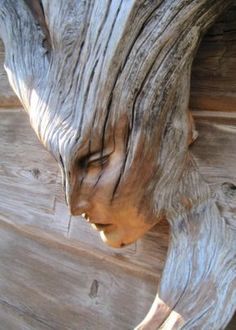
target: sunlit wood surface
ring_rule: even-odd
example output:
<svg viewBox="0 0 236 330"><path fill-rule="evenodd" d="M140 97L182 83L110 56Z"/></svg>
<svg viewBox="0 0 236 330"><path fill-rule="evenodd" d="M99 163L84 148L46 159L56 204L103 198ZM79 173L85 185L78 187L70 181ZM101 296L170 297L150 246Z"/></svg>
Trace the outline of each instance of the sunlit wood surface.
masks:
<svg viewBox="0 0 236 330"><path fill-rule="evenodd" d="M157 226L140 241L122 250L110 249L103 244L98 236L83 219L72 217L68 214L62 191L60 173L55 162L39 143L28 122L26 115L20 110L2 110L0 112L0 231L0 305L0 323L3 329L109 329L130 329L139 323L148 310L156 293L156 289L164 263L168 242L168 228L165 223ZM235 163L236 159L236 120L197 115L197 128L199 132L199 138L191 148L196 161L207 179L212 183L212 189L217 189L217 184L228 181L236 183Z"/></svg>
<svg viewBox="0 0 236 330"><path fill-rule="evenodd" d="M163 267L168 245L168 227L165 222L157 226L138 242L122 250L116 250L106 247L101 241L98 234L82 219L69 216L61 185L61 176L56 163L38 141L29 124L27 116L19 107L19 102L9 87L2 65L4 58L3 46L0 42L0 206L0 330L37 329L74 329L78 330L131 329L143 319L152 303ZM235 35L236 9L234 5L229 12L222 17L204 39L194 63L190 106L194 109L199 137L191 147L194 157L204 176L211 184L212 190L216 190L221 183L228 182L236 183L236 89L235 78L236 48ZM236 318L226 329L236 330Z"/></svg>

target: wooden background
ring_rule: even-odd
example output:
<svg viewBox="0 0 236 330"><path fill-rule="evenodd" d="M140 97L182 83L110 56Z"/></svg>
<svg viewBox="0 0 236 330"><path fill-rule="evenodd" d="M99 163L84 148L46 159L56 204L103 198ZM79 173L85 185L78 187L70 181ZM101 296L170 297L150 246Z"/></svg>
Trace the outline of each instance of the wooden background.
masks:
<svg viewBox="0 0 236 330"><path fill-rule="evenodd" d="M191 109L209 111L219 111L236 112L236 26L236 2L222 17L220 17L204 38L201 44L193 65L192 74L192 80L190 105Z"/></svg>
<svg viewBox="0 0 236 330"><path fill-rule="evenodd" d="M4 51L1 43L0 48L0 212L0 329L92 329L100 330L107 329L131 329L140 322L147 312L154 298L167 251L168 241L168 225L164 223L158 225L140 240L134 244L122 250L110 249L103 244L98 236L83 219L72 217L68 214L61 185L61 177L56 163L38 141L29 124L27 117L7 82L6 76L2 68ZM218 185L224 182L236 182L236 142L236 6L233 6L215 25L203 40L193 66L192 84L190 105L196 120L199 137L191 149L202 173L211 185L213 190L217 190ZM232 321L228 329L236 329L236 321Z"/></svg>

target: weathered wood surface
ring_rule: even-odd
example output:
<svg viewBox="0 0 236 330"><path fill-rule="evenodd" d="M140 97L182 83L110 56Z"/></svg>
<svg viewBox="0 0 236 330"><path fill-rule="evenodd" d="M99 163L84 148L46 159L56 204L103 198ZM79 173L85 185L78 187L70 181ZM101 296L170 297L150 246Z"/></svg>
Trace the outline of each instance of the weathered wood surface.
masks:
<svg viewBox="0 0 236 330"><path fill-rule="evenodd" d="M68 246L24 233L17 230L0 222L0 260L1 264L0 271L0 330L30 329L34 330L49 329L61 330L70 329L78 330L131 329L139 322L151 303L155 293L157 283L155 277L149 276L148 281L146 276L138 271L127 269L112 262L104 256L93 255L82 249L74 249Z"/></svg>
<svg viewBox="0 0 236 330"><path fill-rule="evenodd" d="M51 156L41 145L35 136L27 120L27 116L20 110L16 111L1 111L0 118L1 186L0 193L1 197L0 212L1 218L8 222L22 226L27 225L47 231L51 231L84 243L90 246L112 254L119 254L119 250L113 252L102 243L98 234L81 218L71 217L64 199L60 172L57 165ZM199 133L199 138L191 147L195 158L202 174L216 189L217 183L236 182L236 171L235 167L236 147L235 141L236 135L236 119L197 117L197 129ZM163 232L159 233L159 227L139 241L126 248L127 258L134 262L136 254L140 251L144 259L145 267L153 271L158 271L162 268L167 247L167 235L168 231L163 223ZM154 248L155 236L160 243L159 250ZM157 256L162 260L161 268L155 260Z"/></svg>
<svg viewBox="0 0 236 330"><path fill-rule="evenodd" d="M11 108L14 107L18 107L20 106L20 102L18 98L16 96L9 84L6 72L5 71L3 66L4 62L5 55L3 43L2 42L0 38L0 111L2 107L7 107Z"/></svg>
<svg viewBox="0 0 236 330"><path fill-rule="evenodd" d="M83 219L74 217L70 218L64 199L61 184L61 177L55 162L38 141L29 125L26 115L21 111L7 111L0 112L0 159L1 167L0 172L0 214L1 222L7 222L18 228L16 231L10 227L1 226L1 246L0 261L2 265L0 269L1 286L5 288L4 295L1 299L6 299L0 312L0 323L8 325L4 329L14 329L14 322L22 322L22 328L31 324L31 329L47 329L48 323L50 329L57 328L70 321L71 311L76 322L87 329L97 329L102 330L110 326L108 319L112 314L115 319L113 329L119 329L122 324L123 329L129 329L140 321L145 314L154 295L164 262L168 243L168 229L163 223L163 230L158 226L133 245L122 250L115 250L107 248L101 241L99 236ZM230 119L198 117L197 122L199 137L192 147L192 151L201 171L210 183L235 182L236 173L235 164L236 158L235 132L236 119ZM89 304L90 299L85 288L89 288L93 279L84 275L87 266L84 258L93 262L92 276L103 259L107 260L108 269L99 275L110 279L109 271L114 267L121 286L128 292L125 301L119 291L118 283L114 291L116 302L124 307L123 311L118 311L113 315L114 304L108 307L109 311L104 308L100 310L99 304L114 298L107 298L108 293L100 292L100 300L96 310L91 309L91 320L84 308ZM62 267L65 272L61 281L68 283L68 278L74 278L74 274L70 274L70 269L65 266L67 258L71 258L70 253L61 255L60 249L74 248L72 252L81 256L74 262L82 261L78 265L78 284L72 281L73 285L69 287L65 285L65 291L61 296L51 293L45 296L45 292L51 292L47 279L53 287L57 282L54 268L48 265L57 254L58 267ZM63 294L76 303L77 296L73 294L72 287L78 293L82 284L81 294L83 301L77 306L66 306L64 316L61 307ZM137 294L143 298L145 307L133 310L131 318L124 312L126 301L131 302L134 309ZM135 283L137 274L142 274L138 292L134 294L129 287L133 287L133 275ZM36 304L47 306L47 316L44 309L40 309L40 314L36 310ZM38 278L37 271L42 274L40 288L36 286ZM99 327L94 327L95 317L99 312ZM37 260L33 262L31 256L38 249ZM11 278L7 277L9 268L14 269ZM37 241L42 236L42 247ZM86 250L91 252L92 256L84 254ZM21 252L21 260L18 254L20 249L27 253ZM20 234L18 229L22 230L28 234ZM19 291L24 281L24 289ZM24 293L28 289L27 300ZM13 197L9 198L9 190ZM57 245L58 239L62 245ZM215 183L211 188L216 189ZM234 330L235 322L231 325ZM26 239L24 235L31 237ZM54 257L50 255L51 250Z"/></svg>
<svg viewBox="0 0 236 330"><path fill-rule="evenodd" d="M153 231L138 242L121 250L123 251L110 249L102 242L98 233L92 230L90 225L82 218L69 216L69 211L64 198L61 179L61 174L56 163L50 155L41 145L34 134L28 122L26 114L22 111L17 111L0 111L0 147L1 157L0 180L0 217L7 222L21 227L30 226L33 230L37 228L43 231L55 233L87 245L90 248L99 250L127 261L127 263L144 265L145 269L159 276L163 267L168 243L168 225L165 223L161 226L162 230ZM159 240L159 245L152 244L154 240ZM155 262L157 257L160 262Z"/></svg>
<svg viewBox="0 0 236 330"><path fill-rule="evenodd" d="M236 82L235 84L236 68L236 4L221 16L210 30L204 37L196 56L193 65L191 87L190 107L194 109L216 111L227 111L236 112ZM3 67L4 59L4 46L0 39L0 107L19 107L20 103L18 99L9 84L6 73Z"/></svg>
<svg viewBox="0 0 236 330"><path fill-rule="evenodd" d="M196 127L199 133L199 137L195 143L191 147L193 154L201 173L214 189L224 182L233 182L236 186L236 169L235 164L236 158L236 118L219 117L215 116L208 117L204 116L199 113L195 118L196 122Z"/></svg>
<svg viewBox="0 0 236 330"><path fill-rule="evenodd" d="M151 309L137 329L149 329L199 328L203 330L224 328L233 314L235 306L235 219L233 211L235 202L235 185L231 182L215 192L196 166L189 149L192 138L192 124L188 111L190 84L191 64L202 36L219 15L232 4L232 0L180 0L153 2L138 1L102 2L58 1L57 8L53 1L8 1L1 1L0 30L6 49L6 66L10 82L28 114L35 132L60 165L63 175L65 194L71 213L77 215L84 213L86 218L99 230L103 241L114 247L121 247L135 241L161 220L167 219L170 225L170 242L167 258L156 297Z"/></svg>
<svg viewBox="0 0 236 330"><path fill-rule="evenodd" d="M194 109L221 111L227 111L236 112L236 46L236 3L227 12L222 15L204 37L194 61L193 65L191 85L191 90L190 107Z"/></svg>
<svg viewBox="0 0 236 330"><path fill-rule="evenodd" d="M148 278L138 271L129 270L114 263L104 257L91 254L85 250L74 248L65 244L21 232L0 221L0 330L16 330L20 329L37 330L58 330L71 329L102 330L106 329L117 330L127 330L133 328L140 320L140 316L147 311L156 291L156 279L152 277ZM236 324L232 321L226 330L234 330Z"/></svg>
<svg viewBox="0 0 236 330"><path fill-rule="evenodd" d="M79 233L80 230L78 218L73 216L70 222L70 215L64 200L63 191L61 184L61 175L56 163L50 155L41 145L35 136L27 120L27 116L23 111L18 109L18 111L14 111L5 110L0 113L0 139L1 161L1 216L6 218L6 221L23 225L25 224L35 226L44 230L51 230L75 238L77 234L73 234L73 230ZM211 184L219 184L225 182L235 182L236 174L235 164L236 146L235 142L236 130L236 118L205 117L198 114L196 118L196 123L199 136L196 142L192 145L191 149L200 169L200 171ZM83 219L81 227L90 232L90 227ZM7 194L9 191L14 198L9 198ZM59 219L63 217L63 222ZM81 237L82 241L86 237Z"/></svg>

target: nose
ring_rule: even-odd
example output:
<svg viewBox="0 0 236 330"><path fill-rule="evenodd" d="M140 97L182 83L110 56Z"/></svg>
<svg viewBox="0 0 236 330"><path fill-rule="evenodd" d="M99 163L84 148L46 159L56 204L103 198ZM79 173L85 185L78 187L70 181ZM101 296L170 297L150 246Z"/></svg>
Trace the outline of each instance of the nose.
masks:
<svg viewBox="0 0 236 330"><path fill-rule="evenodd" d="M88 202L84 199L82 199L80 195L75 188L75 187L69 176L66 176L65 185L64 187L65 191L65 199L69 209L70 214L73 216L78 216L84 213L88 210Z"/></svg>
<svg viewBox="0 0 236 330"><path fill-rule="evenodd" d="M70 183L70 179L68 175L65 175L64 181L64 185L65 199L67 205L70 213L72 216L77 215L78 211L77 207L76 206L76 200L74 196L73 190Z"/></svg>
<svg viewBox="0 0 236 330"><path fill-rule="evenodd" d="M70 214L73 216L78 216L82 214L87 212L88 208L88 203L85 201L79 200L76 198L75 198L76 196L71 197L69 198L67 197L66 199Z"/></svg>
<svg viewBox="0 0 236 330"><path fill-rule="evenodd" d="M79 215L79 213L76 207L72 204L67 202L67 203L69 210L70 215L73 216Z"/></svg>

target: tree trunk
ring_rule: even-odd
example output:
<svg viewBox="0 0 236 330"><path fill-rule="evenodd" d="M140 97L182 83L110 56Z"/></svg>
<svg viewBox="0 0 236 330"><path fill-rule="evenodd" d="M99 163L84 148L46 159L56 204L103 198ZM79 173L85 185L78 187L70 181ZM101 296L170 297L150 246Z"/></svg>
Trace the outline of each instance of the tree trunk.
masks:
<svg viewBox="0 0 236 330"><path fill-rule="evenodd" d="M232 317L235 308L236 226L232 209L236 198L235 187L230 184L223 185L222 190L215 195L196 168L189 149L193 129L188 112L191 67L193 59L202 36L219 15L234 2L229 0L159 0L151 1L139 0L129 1L31 0L0 0L0 30L6 51L5 67L11 84L29 115L32 126L41 141L59 163L63 173L66 198L72 213L79 214L83 208L77 204L86 196L102 203L98 190L108 177L109 185L105 196L110 199L111 208L124 196L145 216L148 229L164 217L170 222L171 234L168 256L156 299L149 313L137 329L223 329ZM107 172L104 164L110 156L106 151L111 148L117 159L110 159L110 163L120 159L115 171ZM100 153L99 170L94 171L94 161L90 159L97 149ZM88 176L93 162L92 178L96 181L92 188ZM133 239L139 238L135 233Z"/></svg>

